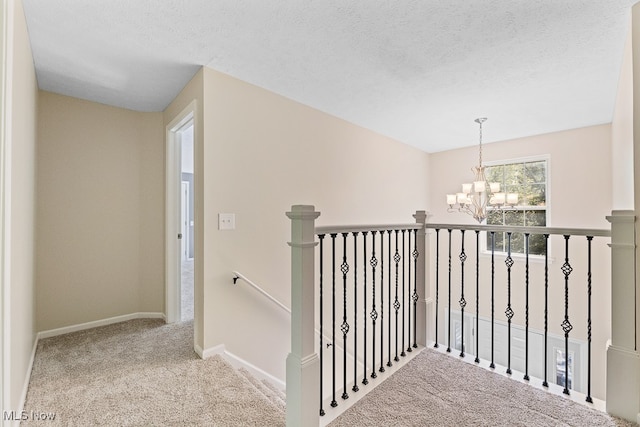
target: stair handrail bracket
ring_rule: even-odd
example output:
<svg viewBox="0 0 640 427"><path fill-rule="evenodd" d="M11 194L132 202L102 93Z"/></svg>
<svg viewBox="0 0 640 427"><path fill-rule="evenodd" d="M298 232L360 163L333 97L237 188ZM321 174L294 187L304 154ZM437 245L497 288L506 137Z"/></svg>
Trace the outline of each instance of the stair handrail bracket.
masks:
<svg viewBox="0 0 640 427"><path fill-rule="evenodd" d="M315 281L315 221L320 215L312 205L294 205L286 215L291 221L291 240L289 244L291 252L291 351L287 358L286 367L286 384L287 388L286 399L286 425L290 427L307 426L319 426L319 418L316 408L320 398L319 387L319 357L315 350Z"/></svg>

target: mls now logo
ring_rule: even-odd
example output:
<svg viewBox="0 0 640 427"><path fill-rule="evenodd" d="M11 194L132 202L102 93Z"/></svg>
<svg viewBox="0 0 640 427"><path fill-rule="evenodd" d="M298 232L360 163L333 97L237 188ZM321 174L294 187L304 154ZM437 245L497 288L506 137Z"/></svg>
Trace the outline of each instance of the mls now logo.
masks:
<svg viewBox="0 0 640 427"><path fill-rule="evenodd" d="M55 420L56 414L52 412L42 412L34 411L28 412L24 410L20 411L3 411L3 421L26 421L30 420L35 421L51 421Z"/></svg>
<svg viewBox="0 0 640 427"><path fill-rule="evenodd" d="M3 420L6 421L25 421L29 420L29 416L28 412L23 410L24 411L3 411Z"/></svg>

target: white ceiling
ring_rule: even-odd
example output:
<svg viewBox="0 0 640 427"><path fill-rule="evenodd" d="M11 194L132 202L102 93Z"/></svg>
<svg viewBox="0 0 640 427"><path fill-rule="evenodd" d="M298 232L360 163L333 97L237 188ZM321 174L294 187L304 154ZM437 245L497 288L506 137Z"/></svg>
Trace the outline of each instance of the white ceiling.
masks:
<svg viewBox="0 0 640 427"><path fill-rule="evenodd" d="M203 64L215 69L430 152L477 144L477 126L472 119L486 115L484 141L489 142L611 122L631 7L635 0L300 0L23 0L40 89L140 111L162 111Z"/></svg>

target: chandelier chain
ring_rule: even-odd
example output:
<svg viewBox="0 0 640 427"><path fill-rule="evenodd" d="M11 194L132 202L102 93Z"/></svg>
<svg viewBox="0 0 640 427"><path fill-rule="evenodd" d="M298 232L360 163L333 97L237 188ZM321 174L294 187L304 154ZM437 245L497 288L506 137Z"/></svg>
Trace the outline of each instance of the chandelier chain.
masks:
<svg viewBox="0 0 640 427"><path fill-rule="evenodd" d="M482 121L480 121L479 124L479 166L482 167Z"/></svg>

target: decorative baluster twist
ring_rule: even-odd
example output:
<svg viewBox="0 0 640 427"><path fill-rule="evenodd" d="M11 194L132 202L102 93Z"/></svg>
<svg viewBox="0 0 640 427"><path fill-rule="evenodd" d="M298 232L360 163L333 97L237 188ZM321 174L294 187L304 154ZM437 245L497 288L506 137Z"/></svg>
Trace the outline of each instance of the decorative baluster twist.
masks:
<svg viewBox="0 0 640 427"><path fill-rule="evenodd" d="M378 314L376 310L375 293L375 283L376 267L378 263L375 254L375 241L376 231L372 231L372 256L370 262L372 269L372 309L370 315L372 322L372 369L371 378L376 378L377 376L375 368L376 361L375 354L376 330L376 321Z"/></svg>
<svg viewBox="0 0 640 427"><path fill-rule="evenodd" d="M464 297L464 264L467 258L464 245L465 241L464 237L465 235L465 230L461 230L461 252L459 257L461 264L461 296L459 302L461 309L461 348L460 357L464 358L465 356L464 349L465 345L464 338L464 309L466 305L466 301Z"/></svg>
<svg viewBox="0 0 640 427"><path fill-rule="evenodd" d="M505 311L506 316L508 320L508 364L506 374L512 374L511 367L511 320L514 315L514 313L511 307L511 267L513 266L514 262L511 256L511 241L512 233L507 231L508 241L508 255L505 261L507 268L507 279L508 301L507 309Z"/></svg>
<svg viewBox="0 0 640 427"><path fill-rule="evenodd" d="M343 274L343 320L340 328L343 334L343 390L342 399L348 399L347 386L347 335L350 328L347 319L347 274L349 270L349 265L347 262L347 239L348 233L342 233L343 241L343 261L340 267Z"/></svg>
<svg viewBox="0 0 640 427"><path fill-rule="evenodd" d="M573 328L569 320L569 316L568 312L569 308L569 276L573 269L569 262L569 235L564 235L565 243L565 261L561 269L565 277L565 314L564 319L561 325L565 335L565 380L563 393L568 395L570 394L569 387L569 375L570 371L569 366L569 333Z"/></svg>

